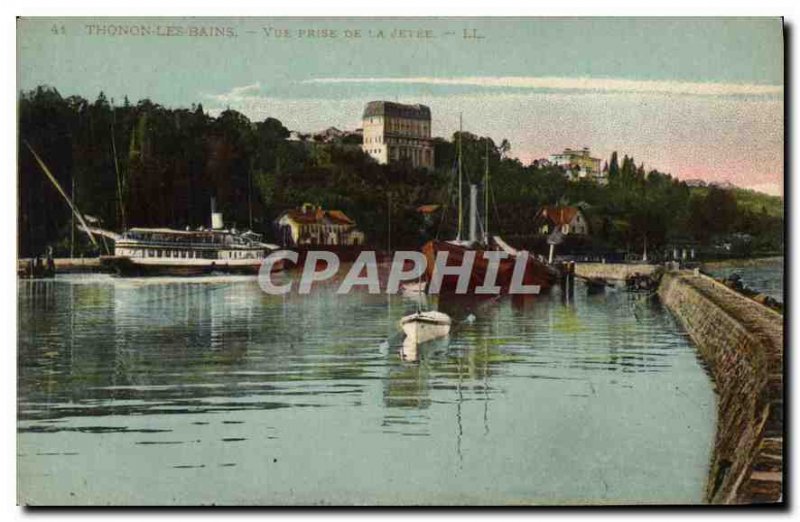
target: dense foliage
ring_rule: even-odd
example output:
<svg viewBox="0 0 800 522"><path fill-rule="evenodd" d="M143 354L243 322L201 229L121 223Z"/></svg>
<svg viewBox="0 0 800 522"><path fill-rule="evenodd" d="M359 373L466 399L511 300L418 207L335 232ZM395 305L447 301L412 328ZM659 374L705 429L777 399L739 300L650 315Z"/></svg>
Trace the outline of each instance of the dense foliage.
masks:
<svg viewBox="0 0 800 522"><path fill-rule="evenodd" d="M215 198L229 225L256 230L271 237L273 220L283 211L307 202L343 211L355 219L372 244L385 248L391 232L391 246L415 247L429 235L451 236L456 225L454 168L458 137L435 139L436 170L431 173L405 165L376 165L351 138L328 144L315 139L289 140L289 130L273 117L255 123L232 109L211 118L200 105L172 110L146 100L113 104L101 94L93 103L76 96L64 98L55 89L42 87L20 95L19 106L19 137L18 232L20 256L36 255L51 244L59 255L69 254L71 211L38 167L26 144L40 155L67 193L71 193L82 212L100 219L104 228L119 230L132 226L208 226L211 197ZM747 205L737 205L738 191L691 189L668 175L636 165L633 158L612 156L608 165L609 184L602 186L590 181L568 182L560 168L533 163L527 166L509 155L510 145L505 139L498 145L490 139L463 132L461 139L465 183L483 183L487 154L492 190L490 217L491 230L513 237L534 235L533 221L540 204L568 204L581 206L591 223L593 249L600 251L641 251L645 237L652 252L683 241L712 245L731 235L752 237L747 248L763 251L782 249L782 218L780 198L762 200L746 194ZM426 227L416 208L429 203L442 204L444 211ZM84 240L77 251L90 253Z"/></svg>

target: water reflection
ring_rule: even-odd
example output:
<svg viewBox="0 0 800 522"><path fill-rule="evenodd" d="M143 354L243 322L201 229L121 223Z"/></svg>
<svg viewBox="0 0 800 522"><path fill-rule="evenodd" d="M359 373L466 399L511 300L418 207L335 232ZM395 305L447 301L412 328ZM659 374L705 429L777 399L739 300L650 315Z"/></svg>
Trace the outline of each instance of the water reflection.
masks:
<svg viewBox="0 0 800 522"><path fill-rule="evenodd" d="M321 293L310 296L267 296L252 278L223 278L219 280L129 280L86 275L45 282L19 281L18 397L21 498L40 502L77 503L105 498L134 503L247 503L294 502L462 503L571 502L590 499L699 502L713 433L714 398L711 386L685 336L656 300L612 290L590 295L579 284L569 296L555 289L551 295L499 300L429 299L426 305L446 312L455 320L450 336L416 346L405 344L396 323L418 305L403 296ZM67 465L79 471L75 478L51 471ZM229 473L222 486L210 471Z"/></svg>

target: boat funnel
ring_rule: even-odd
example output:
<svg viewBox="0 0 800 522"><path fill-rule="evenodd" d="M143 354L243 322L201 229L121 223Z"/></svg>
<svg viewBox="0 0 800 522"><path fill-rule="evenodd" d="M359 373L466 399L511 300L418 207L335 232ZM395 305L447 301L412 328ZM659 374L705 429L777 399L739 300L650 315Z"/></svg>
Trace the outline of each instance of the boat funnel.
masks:
<svg viewBox="0 0 800 522"><path fill-rule="evenodd" d="M224 228L222 213L216 211L216 205L215 198L211 197L211 228L214 230L219 230Z"/></svg>
<svg viewBox="0 0 800 522"><path fill-rule="evenodd" d="M212 229L217 230L224 229L222 213L218 212L214 212L216 213L212 213Z"/></svg>
<svg viewBox="0 0 800 522"><path fill-rule="evenodd" d="M477 185L471 183L470 188L470 203L469 226L469 241L474 243L477 239Z"/></svg>

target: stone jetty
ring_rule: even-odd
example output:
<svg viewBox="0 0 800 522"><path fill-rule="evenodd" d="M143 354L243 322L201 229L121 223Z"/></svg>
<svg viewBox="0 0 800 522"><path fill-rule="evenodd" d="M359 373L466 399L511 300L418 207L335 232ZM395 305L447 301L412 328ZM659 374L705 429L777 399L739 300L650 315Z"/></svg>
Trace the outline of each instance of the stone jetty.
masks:
<svg viewBox="0 0 800 522"><path fill-rule="evenodd" d="M710 371L714 381L718 400L715 443L706 486L706 501L717 504L775 503L783 500L784 322L783 315L697 271L679 270L663 270L659 265L578 263L574 274L585 279L625 280L637 276L661 277L658 292L660 299L681 322Z"/></svg>
<svg viewBox="0 0 800 522"><path fill-rule="evenodd" d="M770 503L782 501L783 488L783 377L784 319L782 315L730 289L707 276L691 271L672 271L664 274L659 287L659 295L666 306L675 314L691 337L710 370L715 382L718 399L718 407L716 440L706 488L708 502L723 504Z"/></svg>

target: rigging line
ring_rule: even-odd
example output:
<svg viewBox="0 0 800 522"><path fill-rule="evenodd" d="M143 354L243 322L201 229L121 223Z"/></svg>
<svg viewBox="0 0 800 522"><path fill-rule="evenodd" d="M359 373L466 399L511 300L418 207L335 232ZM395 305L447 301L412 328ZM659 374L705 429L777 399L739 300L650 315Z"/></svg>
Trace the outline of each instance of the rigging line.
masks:
<svg viewBox="0 0 800 522"><path fill-rule="evenodd" d="M64 191L54 176L47 167L43 161L34 150L27 140L23 140L23 141L34 157L41 169L53 184L57 190L66 201L69 207L85 229L94 246L99 246L92 233L88 230L88 226L82 215L74 204Z"/></svg>
<svg viewBox="0 0 800 522"><path fill-rule="evenodd" d="M115 142L116 126L116 110L112 105L112 115L111 142L116 176L117 192L119 203L119 208L121 219L121 229L126 229L126 219L124 207L124 203L122 193L122 185L118 161L117 151Z"/></svg>
<svg viewBox="0 0 800 522"><path fill-rule="evenodd" d="M489 198L492 204L495 214L495 223L500 223L500 215L499 210L497 204L495 193L489 188ZM498 231L501 227L497 226Z"/></svg>
<svg viewBox="0 0 800 522"><path fill-rule="evenodd" d="M445 222L447 214L449 209L453 186L455 181L455 175L456 166L455 161L451 169L451 175L449 179L449 183L446 190L445 194L444 203L441 216L435 237L438 240Z"/></svg>

